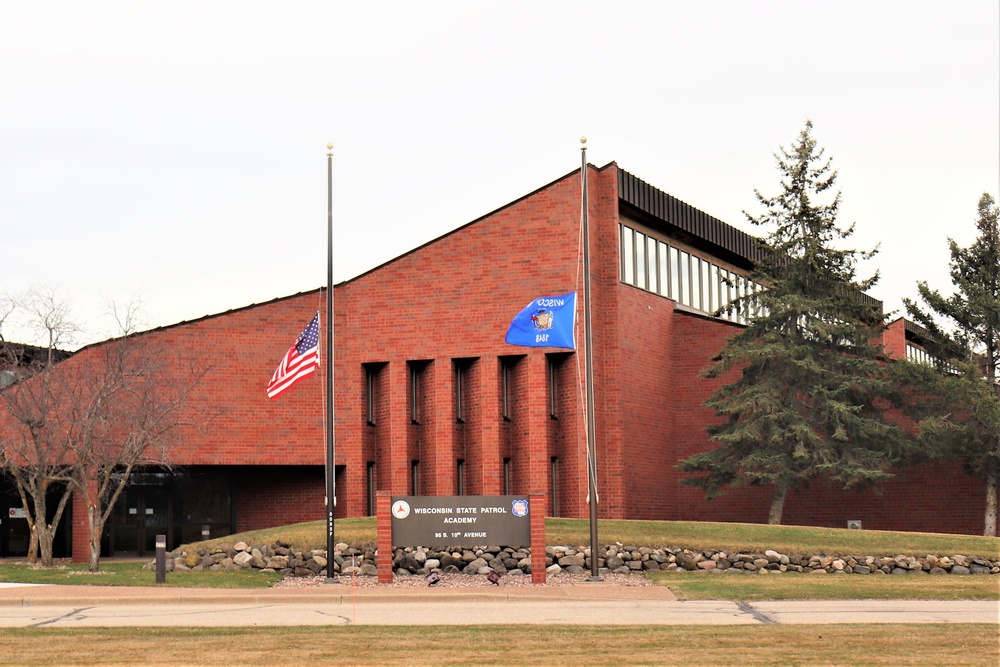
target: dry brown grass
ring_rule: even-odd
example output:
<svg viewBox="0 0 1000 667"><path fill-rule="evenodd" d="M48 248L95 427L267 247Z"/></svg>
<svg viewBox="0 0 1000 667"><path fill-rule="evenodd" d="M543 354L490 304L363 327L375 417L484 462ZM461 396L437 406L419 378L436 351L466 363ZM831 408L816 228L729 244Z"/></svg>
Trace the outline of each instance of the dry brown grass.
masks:
<svg viewBox="0 0 1000 667"><path fill-rule="evenodd" d="M608 544L619 541L625 544L654 547L675 546L696 549L761 552L767 548L790 554L809 554L894 556L900 554L917 556L958 554L1000 560L1000 540L981 536L880 531L756 524L650 521L599 520L600 543ZM237 540L269 545L279 539L297 548L322 549L326 547L325 522L311 522L249 532L196 544L192 546L230 544ZM589 522L582 519L546 518L547 544L552 545L565 544L573 546L590 544ZM374 545L377 530L374 516L336 520L335 537L337 542Z"/></svg>
<svg viewBox="0 0 1000 667"><path fill-rule="evenodd" d="M749 575L726 572L722 573L688 572L647 573L655 583L666 586L681 600L728 600L741 601L764 600L840 600L889 599L934 600L1000 600L1000 575L822 575L793 573L761 575Z"/></svg>
<svg viewBox="0 0 1000 667"><path fill-rule="evenodd" d="M938 666L996 667L1000 660L998 627L991 625L904 625L772 626L645 626L639 627L535 626L513 625L498 627L466 626L201 629L191 628L152 629L0 630L5 665L158 665L283 664L389 665L505 665L598 664L659 665L671 664L751 667L765 665Z"/></svg>

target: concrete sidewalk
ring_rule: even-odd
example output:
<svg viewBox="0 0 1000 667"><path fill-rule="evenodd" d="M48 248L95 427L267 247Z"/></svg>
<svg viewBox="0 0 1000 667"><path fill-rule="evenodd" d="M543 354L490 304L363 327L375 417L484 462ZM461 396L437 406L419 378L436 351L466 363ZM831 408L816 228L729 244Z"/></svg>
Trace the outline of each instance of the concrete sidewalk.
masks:
<svg viewBox="0 0 1000 667"><path fill-rule="evenodd" d="M658 625L912 623L1000 623L1000 601L914 601L910 600L729 602L725 601L677 601L666 587L585 583L565 586L458 587L444 588L414 587L352 588L344 584L298 589L229 590L152 587L55 586L0 585L0 627L226 627L271 626L535 624Z"/></svg>
<svg viewBox="0 0 1000 667"><path fill-rule="evenodd" d="M129 586L61 585L35 585L0 583L0 606L43 605L64 604L68 605L161 604L221 603L228 604L257 603L279 604L298 603L347 603L439 601L444 600L651 600L672 601L677 599L665 586L624 586L607 583L582 583L566 585L463 586L354 586L346 579L339 583L299 588L231 589L189 588L158 586L136 587Z"/></svg>

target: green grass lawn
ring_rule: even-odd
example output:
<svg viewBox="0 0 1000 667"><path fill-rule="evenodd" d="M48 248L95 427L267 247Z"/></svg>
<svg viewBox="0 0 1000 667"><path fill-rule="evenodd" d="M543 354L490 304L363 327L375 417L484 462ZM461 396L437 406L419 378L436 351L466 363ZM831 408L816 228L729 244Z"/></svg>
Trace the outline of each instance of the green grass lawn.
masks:
<svg viewBox="0 0 1000 667"><path fill-rule="evenodd" d="M670 589L679 600L728 600L732 601L834 599L850 600L873 599L954 600L1000 600L1000 575L823 575L792 573L765 574L708 573L679 571L646 574L651 580Z"/></svg>

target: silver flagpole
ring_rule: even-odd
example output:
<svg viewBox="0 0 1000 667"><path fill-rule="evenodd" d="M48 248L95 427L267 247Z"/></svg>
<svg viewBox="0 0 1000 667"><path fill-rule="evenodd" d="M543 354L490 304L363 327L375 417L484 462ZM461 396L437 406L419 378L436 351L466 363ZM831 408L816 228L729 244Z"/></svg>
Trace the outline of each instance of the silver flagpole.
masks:
<svg viewBox="0 0 1000 667"><path fill-rule="evenodd" d="M328 256L326 306L326 371L327 381L326 404L326 456L325 460L326 480L327 541L327 574L326 583L339 583L335 571L334 510L336 503L335 465L334 398L334 321L333 298L333 230L332 205L332 143L327 143L328 185L327 209L328 217Z"/></svg>
<svg viewBox="0 0 1000 667"><path fill-rule="evenodd" d="M588 580L594 582L603 581L598 572L598 531L597 506L598 502L596 452L596 435L594 397L593 356L591 272L590 265L589 220L587 178L586 137L581 137L581 178L582 188L581 221L583 233L583 251L585 306L585 365L586 387L588 493L591 551L591 575Z"/></svg>

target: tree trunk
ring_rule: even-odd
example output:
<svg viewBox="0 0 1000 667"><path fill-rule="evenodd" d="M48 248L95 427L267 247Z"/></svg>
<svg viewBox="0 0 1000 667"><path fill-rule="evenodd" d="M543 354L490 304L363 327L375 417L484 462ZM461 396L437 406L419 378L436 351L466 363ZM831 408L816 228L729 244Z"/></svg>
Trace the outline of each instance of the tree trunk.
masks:
<svg viewBox="0 0 1000 667"><path fill-rule="evenodd" d="M47 505L44 496L45 488L34 498L34 533L37 540L39 555L38 561L42 567L54 567L53 546L55 534L55 527L48 522L46 516Z"/></svg>
<svg viewBox="0 0 1000 667"><path fill-rule="evenodd" d="M36 523L36 532L38 541L39 553L39 564L44 567L54 567L53 545L55 534L55 528L44 521Z"/></svg>
<svg viewBox="0 0 1000 667"><path fill-rule="evenodd" d="M89 536L88 538L89 556L89 572L99 572L99 567L101 542L100 538L103 531L103 525L98 508L91 505L87 508Z"/></svg>
<svg viewBox="0 0 1000 667"><path fill-rule="evenodd" d="M986 485L984 523L984 536L992 537L996 537L998 500L998 473L995 469L987 472Z"/></svg>
<svg viewBox="0 0 1000 667"><path fill-rule="evenodd" d="M783 509L788 489L787 481L782 480L777 483L771 502L768 518L768 524L775 525L780 525L782 521Z"/></svg>
<svg viewBox="0 0 1000 667"><path fill-rule="evenodd" d="M39 551L39 544L36 526L35 526L33 522L29 524L30 532L29 544L27 556L27 562L33 564L38 561Z"/></svg>

